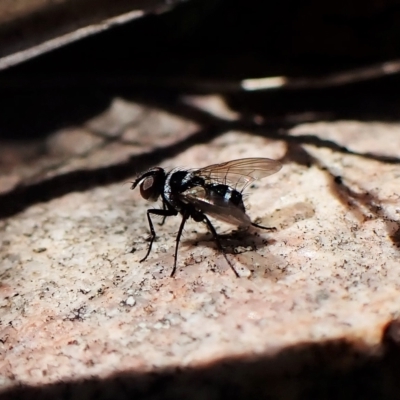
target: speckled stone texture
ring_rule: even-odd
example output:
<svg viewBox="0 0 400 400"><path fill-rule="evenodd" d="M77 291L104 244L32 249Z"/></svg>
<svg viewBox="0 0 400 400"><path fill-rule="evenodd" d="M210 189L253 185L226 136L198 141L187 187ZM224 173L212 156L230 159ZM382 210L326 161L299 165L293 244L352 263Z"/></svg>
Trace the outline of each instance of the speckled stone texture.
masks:
<svg viewBox="0 0 400 400"><path fill-rule="evenodd" d="M73 394L91 398L113 398L111 393L137 393L149 398L162 398L162 392L175 399L186 393L191 398L205 399L221 393L239 399L241 393L258 394L242 383L250 373L256 386L268 379L268 393L294 399L308 391L306 370L321 378L339 373L338 384L345 382L345 371L352 373L361 365L371 372L378 368L371 360L378 359L384 350L381 339L386 325L400 314L400 274L399 251L400 123L344 121L306 123L273 137L244 130L226 130L209 141L193 141L181 149L178 145L201 133L197 121L119 100L103 115L74 130L57 132L47 140L47 154L33 151L28 157L16 149L12 164L1 165L2 204L13 210L11 192L21 205L0 221L0 385L10 396L17 385L34 386L64 382L63 398L74 398ZM146 262L138 263L146 252L148 231L146 210L153 205L141 198L139 190L131 191L129 183L137 172L154 164L154 153L163 167L198 167L242 157L266 157L283 160L283 170L250 186L246 192L246 206L253 221L278 228L275 233L255 229L228 235L233 228L214 221L230 259L242 277L236 279L204 225L189 220L180 247L176 277L169 278L180 217L169 217L163 226L155 225L158 237ZM35 201L29 187L49 190L68 174L79 178L79 171L99 171L124 161L133 172L115 183L91 184L74 192L72 183L69 190L44 195L46 201ZM191 98L186 101L231 122L236 117L217 99ZM233 390L207 391L208 384L218 387L218 379ZM299 377L296 385L287 387L284 378L287 374ZM91 378L94 387L72 381ZM58 389L50 385L46 397L51 398ZM165 374L163 379L155 377L155 373ZM175 143L180 150L170 152Z"/></svg>

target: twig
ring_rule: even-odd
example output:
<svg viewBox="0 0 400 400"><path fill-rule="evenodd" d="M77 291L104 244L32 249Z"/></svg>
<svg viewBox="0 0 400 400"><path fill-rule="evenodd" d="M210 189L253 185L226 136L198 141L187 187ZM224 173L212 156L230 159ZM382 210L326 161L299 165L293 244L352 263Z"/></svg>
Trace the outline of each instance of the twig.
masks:
<svg viewBox="0 0 400 400"><path fill-rule="evenodd" d="M243 80L241 84L242 89L246 91L256 91L276 89L282 88L287 89L317 89L329 87L340 86L376 79L390 75L398 74L400 71L400 60L395 60L370 66L332 74L316 78L290 78L281 76L277 77L273 77L249 79Z"/></svg>

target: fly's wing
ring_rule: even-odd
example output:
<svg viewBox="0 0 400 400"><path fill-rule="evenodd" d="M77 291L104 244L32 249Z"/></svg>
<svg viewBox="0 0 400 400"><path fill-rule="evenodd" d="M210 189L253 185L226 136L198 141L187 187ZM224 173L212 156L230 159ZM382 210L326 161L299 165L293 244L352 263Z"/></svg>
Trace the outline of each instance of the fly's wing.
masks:
<svg viewBox="0 0 400 400"><path fill-rule="evenodd" d="M216 219L236 226L245 227L249 226L251 223L249 216L240 208L228 201L224 200L224 198L218 195L214 195L205 190L203 187L195 187L186 191L180 195L182 201L192 205L198 210Z"/></svg>
<svg viewBox="0 0 400 400"><path fill-rule="evenodd" d="M236 190L241 191L254 180L264 178L277 172L282 168L282 164L279 161L266 158L244 158L223 163L211 165L194 171L195 174L203 177L210 181L214 181L234 187Z"/></svg>

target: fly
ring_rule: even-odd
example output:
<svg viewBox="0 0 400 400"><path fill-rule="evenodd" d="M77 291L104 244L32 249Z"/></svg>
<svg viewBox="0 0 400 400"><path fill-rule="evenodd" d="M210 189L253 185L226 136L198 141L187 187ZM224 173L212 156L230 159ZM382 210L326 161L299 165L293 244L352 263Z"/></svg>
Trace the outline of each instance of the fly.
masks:
<svg viewBox="0 0 400 400"><path fill-rule="evenodd" d="M150 201L156 201L161 197L163 209L147 209L147 217L151 234L149 239L150 243L146 255L140 262L145 261L150 254L156 235L151 217L151 215L158 215L163 216L163 223L167 217L181 214L182 218L176 238L174 265L170 276L173 277L176 271L178 250L179 244L184 226L187 220L191 218L198 222L204 222L210 231L217 246L224 256L235 275L239 277L238 273L227 257L217 233L208 216L241 228L255 227L268 230L275 230L252 222L245 209L242 196L242 192L252 181L266 177L279 171L283 165L278 161L266 158L244 158L193 170L184 170L176 168L168 172L159 167L155 167L140 175L133 183L131 189L135 188L140 184L140 193L143 198Z"/></svg>

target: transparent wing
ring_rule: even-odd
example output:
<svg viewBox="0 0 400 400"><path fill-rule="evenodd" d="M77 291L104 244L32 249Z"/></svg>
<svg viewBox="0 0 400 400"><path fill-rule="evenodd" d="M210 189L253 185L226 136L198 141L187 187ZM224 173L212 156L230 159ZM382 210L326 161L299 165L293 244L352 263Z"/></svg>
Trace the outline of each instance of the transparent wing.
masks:
<svg viewBox="0 0 400 400"><path fill-rule="evenodd" d="M241 191L254 180L264 178L277 172L282 168L282 164L279 161L266 158L245 158L226 162L225 163L215 164L193 171L196 175L200 175L210 181L214 181L232 186Z"/></svg>
<svg viewBox="0 0 400 400"><path fill-rule="evenodd" d="M201 187L197 187L188 190L180 195L181 199L186 203L189 203L202 212L214 218L236 226L245 227L249 226L251 223L249 216L240 208L218 195L213 195Z"/></svg>

